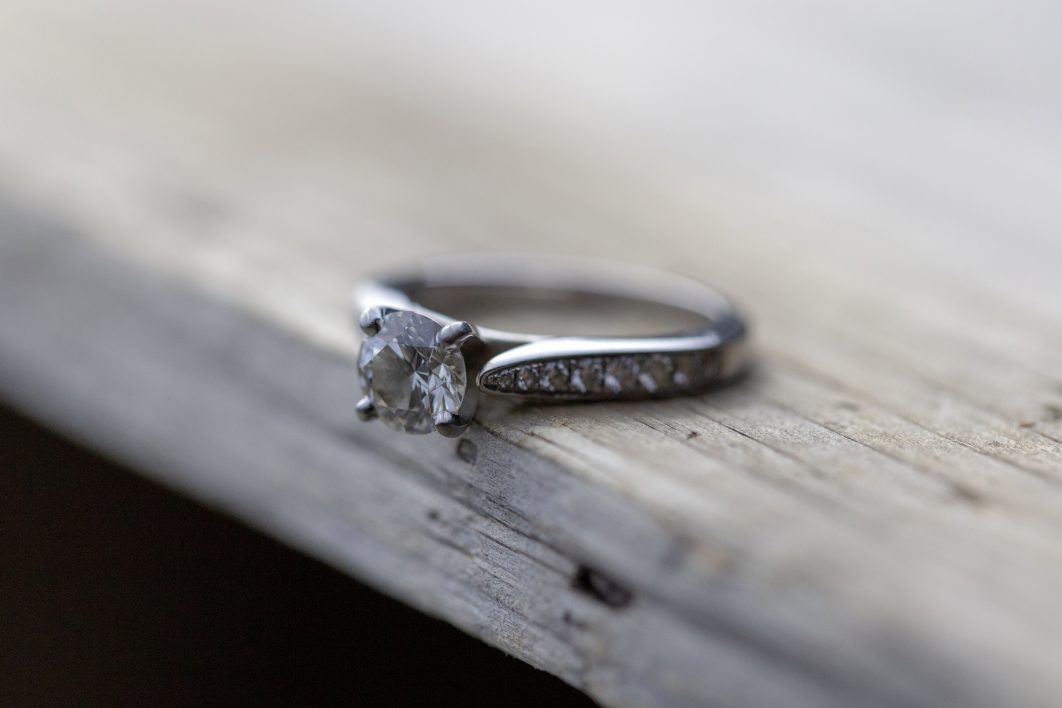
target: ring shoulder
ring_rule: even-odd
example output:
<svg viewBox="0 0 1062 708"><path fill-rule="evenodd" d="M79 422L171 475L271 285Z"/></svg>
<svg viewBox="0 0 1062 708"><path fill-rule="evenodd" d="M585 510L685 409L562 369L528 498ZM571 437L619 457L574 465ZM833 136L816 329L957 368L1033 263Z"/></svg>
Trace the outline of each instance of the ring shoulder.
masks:
<svg viewBox="0 0 1062 708"><path fill-rule="evenodd" d="M548 401L577 401L661 398L686 395L708 389L740 372L739 357L730 356L730 347L680 352L624 353L555 358L513 363L502 366L488 366L478 376L478 385L485 393Z"/></svg>

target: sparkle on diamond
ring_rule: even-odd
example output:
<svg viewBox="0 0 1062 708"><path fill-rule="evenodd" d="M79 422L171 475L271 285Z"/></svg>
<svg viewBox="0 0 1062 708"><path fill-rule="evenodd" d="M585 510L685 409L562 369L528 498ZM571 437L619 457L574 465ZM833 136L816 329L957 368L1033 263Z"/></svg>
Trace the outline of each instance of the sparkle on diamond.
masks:
<svg viewBox="0 0 1062 708"><path fill-rule="evenodd" d="M463 357L456 346L435 346L435 337L442 327L430 318L409 311L398 311L384 315L379 332L363 341L359 356L359 370L363 389L373 402L379 419L391 427L411 433L427 433L433 431L433 416L446 411L457 412L464 397L466 386L466 371Z"/></svg>

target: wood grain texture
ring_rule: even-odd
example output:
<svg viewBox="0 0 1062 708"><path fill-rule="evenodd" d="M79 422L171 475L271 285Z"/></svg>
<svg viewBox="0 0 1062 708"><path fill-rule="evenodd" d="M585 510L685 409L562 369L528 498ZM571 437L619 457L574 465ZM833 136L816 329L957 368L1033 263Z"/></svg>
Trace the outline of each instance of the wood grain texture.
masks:
<svg viewBox="0 0 1062 708"><path fill-rule="evenodd" d="M1062 309L1059 120L1057 10L1049 3L904 3L858 10L836 2L760 3L742 10L700 4L651 10L581 3L559 10L397 3L381 7L191 2L174 6L100 0L91 3L5 2L20 21L0 24L0 392L10 401L165 482L222 508L616 705L1054 705L1061 690L1062 613ZM709 396L667 402L522 408L479 422L464 442L408 438L354 422L353 338L344 306L359 275L426 252L518 248L585 256L603 252L699 277L735 295L754 317L758 369L744 384Z"/></svg>

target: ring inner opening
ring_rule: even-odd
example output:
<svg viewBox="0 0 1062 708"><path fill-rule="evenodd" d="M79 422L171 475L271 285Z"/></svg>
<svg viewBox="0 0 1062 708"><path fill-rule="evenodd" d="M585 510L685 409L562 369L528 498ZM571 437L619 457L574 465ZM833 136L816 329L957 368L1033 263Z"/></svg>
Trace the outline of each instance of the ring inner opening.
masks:
<svg viewBox="0 0 1062 708"><path fill-rule="evenodd" d="M426 307L454 318L466 320L480 326L503 331L542 335L575 336L658 336L690 331L704 327L709 321L706 317L680 308L635 298L564 290L511 287L432 286L418 289L411 294L414 301Z"/></svg>

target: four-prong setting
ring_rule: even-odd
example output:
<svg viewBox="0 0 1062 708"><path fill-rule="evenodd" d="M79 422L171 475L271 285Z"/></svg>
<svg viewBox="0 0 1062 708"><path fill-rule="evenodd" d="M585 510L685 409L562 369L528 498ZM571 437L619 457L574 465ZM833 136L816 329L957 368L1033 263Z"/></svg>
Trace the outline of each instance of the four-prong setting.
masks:
<svg viewBox="0 0 1062 708"><path fill-rule="evenodd" d="M457 321L446 325L440 330L436 336L436 344L441 345L446 345L461 346L472 338L478 336L474 327L468 321Z"/></svg>
<svg viewBox="0 0 1062 708"><path fill-rule="evenodd" d="M358 320L359 329L367 336L374 336L380 331L385 313L382 308L376 306L367 308L360 313Z"/></svg>
<svg viewBox="0 0 1062 708"><path fill-rule="evenodd" d="M433 417L434 428L437 432L446 437L458 437L463 434L470 424L472 420L463 418L458 414L449 411L445 411L437 414Z"/></svg>
<svg viewBox="0 0 1062 708"><path fill-rule="evenodd" d="M475 386L468 387L469 378L463 347L479 339L475 328L467 322L454 322L444 326L431 317L414 311L375 307L368 307L357 320L365 335L358 358L358 366L364 397L357 405L357 415L362 420L377 419L392 428L415 434L438 432L449 437L457 437L469 426L475 406Z"/></svg>
<svg viewBox="0 0 1062 708"><path fill-rule="evenodd" d="M374 404L369 396L363 396L356 405L356 412L358 417L362 422L366 422L375 418L377 414Z"/></svg>

